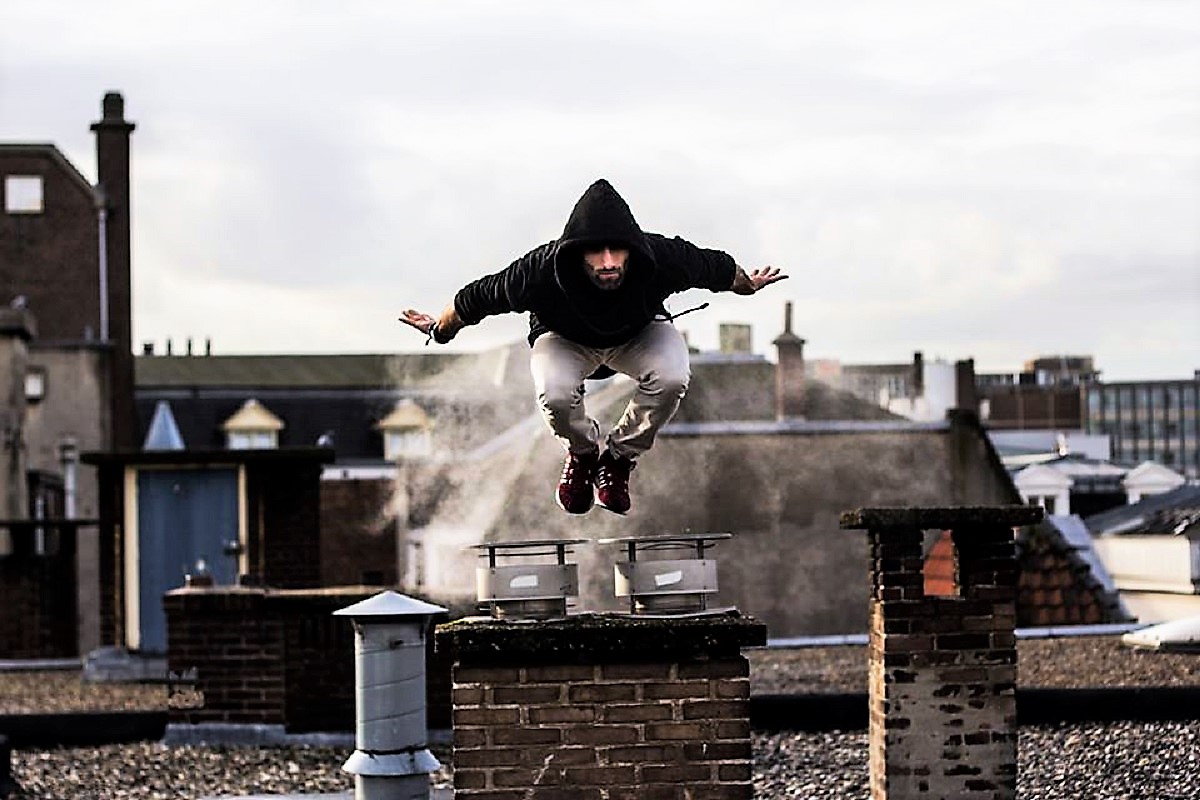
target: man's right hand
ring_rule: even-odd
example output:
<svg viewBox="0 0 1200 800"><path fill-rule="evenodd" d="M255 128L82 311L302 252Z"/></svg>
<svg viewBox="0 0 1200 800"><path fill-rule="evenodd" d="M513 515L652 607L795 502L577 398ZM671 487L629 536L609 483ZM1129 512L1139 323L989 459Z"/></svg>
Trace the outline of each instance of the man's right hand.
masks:
<svg viewBox="0 0 1200 800"><path fill-rule="evenodd" d="M411 309L404 310L398 320L429 336L432 329L435 341L443 344L453 339L464 326L455 309L452 302L443 311L440 317L436 318L428 314Z"/></svg>
<svg viewBox="0 0 1200 800"><path fill-rule="evenodd" d="M413 309L405 309L398 320L415 328L423 334L428 335L431 328L435 325L436 321L431 315L420 312Z"/></svg>

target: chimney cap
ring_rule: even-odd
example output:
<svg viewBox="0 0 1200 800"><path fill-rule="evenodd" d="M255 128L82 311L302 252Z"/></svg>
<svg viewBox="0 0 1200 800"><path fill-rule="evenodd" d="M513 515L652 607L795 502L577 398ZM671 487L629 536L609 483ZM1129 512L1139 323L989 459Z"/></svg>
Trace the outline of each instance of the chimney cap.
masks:
<svg viewBox="0 0 1200 800"><path fill-rule="evenodd" d="M104 96L102 102L102 116L101 120L90 125L93 131L105 130L110 131L114 130L127 132L132 132L135 128L134 124L126 120L124 116L124 100L122 94L116 91L109 91Z"/></svg>
<svg viewBox="0 0 1200 800"><path fill-rule="evenodd" d="M784 331L772 341L772 345L778 346L782 345L803 346L805 340L793 333L792 326L792 321L793 305L791 301L785 301L784 326Z"/></svg>
<svg viewBox="0 0 1200 800"><path fill-rule="evenodd" d="M105 94L102 102L103 116L105 120L123 120L124 114L124 102L123 97L118 91L110 91Z"/></svg>
<svg viewBox="0 0 1200 800"><path fill-rule="evenodd" d="M378 618L428 617L447 612L446 608L388 590L367 599L332 612L333 616L345 616L357 619Z"/></svg>

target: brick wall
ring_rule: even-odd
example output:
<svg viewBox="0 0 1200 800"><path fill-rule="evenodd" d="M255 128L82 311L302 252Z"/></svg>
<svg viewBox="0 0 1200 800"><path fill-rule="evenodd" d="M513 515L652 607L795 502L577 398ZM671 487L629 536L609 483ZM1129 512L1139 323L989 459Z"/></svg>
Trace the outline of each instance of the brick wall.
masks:
<svg viewBox="0 0 1200 800"><path fill-rule="evenodd" d="M332 617L331 612L373 595L374 590L357 587L308 591L234 587L198 588L169 591L164 599L168 621L168 667L173 673L196 672L196 690L203 695L203 703L175 704L170 713L172 723L190 724L216 722L284 725L288 732L353 729L354 719L354 659L352 626L344 619Z"/></svg>
<svg viewBox="0 0 1200 800"><path fill-rule="evenodd" d="M843 516L843 527L867 528L871 559L869 678L870 710L869 759L871 798L1014 798L1017 774L1016 681L1016 606L1017 566L1012 526L1037 522L1041 509L1019 506L1014 507L937 509L863 509ZM955 549L953 596L929 596L925 593L923 530L949 528Z"/></svg>
<svg viewBox="0 0 1200 800"><path fill-rule="evenodd" d="M765 627L751 620L731 617L664 621L583 615L577 618L517 625L489 620L465 620L438 628L438 647L453 654L455 797L495 800L523 800L535 788L537 798L672 800L752 797L748 665L738 648L765 642Z"/></svg>
<svg viewBox="0 0 1200 800"><path fill-rule="evenodd" d="M0 659L70 658L78 655L76 589L76 529L72 526L44 528L49 551L44 555L35 554L35 526L31 523L14 524L0 532L11 544L11 553L0 556L0 602Z"/></svg>
<svg viewBox="0 0 1200 800"><path fill-rule="evenodd" d="M251 568L267 585L285 588L306 588L320 586L320 502L319 479L322 464L314 460L294 459L247 463L247 501L249 505L249 548Z"/></svg>
<svg viewBox="0 0 1200 800"><path fill-rule="evenodd" d="M0 149L0 175L38 175L42 176L44 211L39 214L0 214L0 277L10 293L5 303L15 294L25 294L30 310L37 316L40 337L46 340L81 340L100 337L98 222L94 195L88 183L54 146L46 145L11 145Z"/></svg>
<svg viewBox="0 0 1200 800"><path fill-rule="evenodd" d="M281 590L240 587L181 588L167 593L164 601L168 620L168 667L176 675L195 669L197 682L194 688L204 697L173 704L170 713L172 724L230 723L283 725L289 733L353 730L354 724L354 632L349 620L332 616L333 612L373 595L379 590L368 587L337 587L309 590ZM450 666L434 654L431 638L427 662L428 723L433 728L449 728Z"/></svg>
<svg viewBox="0 0 1200 800"><path fill-rule="evenodd" d="M177 675L195 669L197 681L194 688L203 696L203 702L186 705L172 704L170 722L190 724L216 722L259 724L285 724L285 686L283 626L281 620L268 613L266 590L221 587L210 589L181 589L168 592L164 600L168 623L168 668Z"/></svg>
<svg viewBox="0 0 1200 800"><path fill-rule="evenodd" d="M397 536L394 522L387 514L392 494L395 489L395 481L387 479L364 480L322 480L320 484L320 553L321 584L326 586L369 583L387 586L397 586Z"/></svg>

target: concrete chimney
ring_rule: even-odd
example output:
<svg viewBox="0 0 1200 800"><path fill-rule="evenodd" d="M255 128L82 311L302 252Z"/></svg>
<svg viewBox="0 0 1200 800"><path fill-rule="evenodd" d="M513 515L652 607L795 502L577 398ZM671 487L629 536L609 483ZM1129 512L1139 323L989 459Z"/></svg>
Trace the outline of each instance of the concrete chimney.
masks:
<svg viewBox="0 0 1200 800"><path fill-rule="evenodd" d="M789 300L785 305L784 331L771 342L777 349L777 360L775 373L776 405L776 415L778 420L791 419L803 419L805 408L805 367L803 353L804 340L795 334L792 329L792 304Z"/></svg>
<svg viewBox="0 0 1200 800"><path fill-rule="evenodd" d="M130 171L130 135L136 126L124 118L124 100L119 92L107 92L102 101L102 119L90 126L96 137L100 207L102 254L101 281L107 296L100 299L106 306L108 327L107 340L112 343L111 426L114 448L130 448L134 447L133 360L131 333L131 268Z"/></svg>
<svg viewBox="0 0 1200 800"><path fill-rule="evenodd" d="M724 354L748 354L752 352L752 331L750 325L737 323L720 323L719 328L719 351Z"/></svg>

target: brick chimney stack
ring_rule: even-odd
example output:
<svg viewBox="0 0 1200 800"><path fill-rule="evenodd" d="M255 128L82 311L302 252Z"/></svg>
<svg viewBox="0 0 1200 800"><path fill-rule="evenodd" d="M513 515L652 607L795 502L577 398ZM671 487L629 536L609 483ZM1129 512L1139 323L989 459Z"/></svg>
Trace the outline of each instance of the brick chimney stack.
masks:
<svg viewBox="0 0 1200 800"><path fill-rule="evenodd" d="M103 226L102 283L105 288L101 300L107 314L107 339L113 346L111 423L113 447L119 449L131 448L135 445L133 427L133 364L131 326L131 284L130 135L136 126L124 118L124 100L119 92L107 92L102 101L102 119L90 126L96 136L100 214Z"/></svg>
<svg viewBox="0 0 1200 800"><path fill-rule="evenodd" d="M805 340L794 334L792 328L792 304L789 300L785 305L784 331L771 342L777 349L776 380L776 411L777 419L803 419L805 407L805 369L803 351Z"/></svg>

